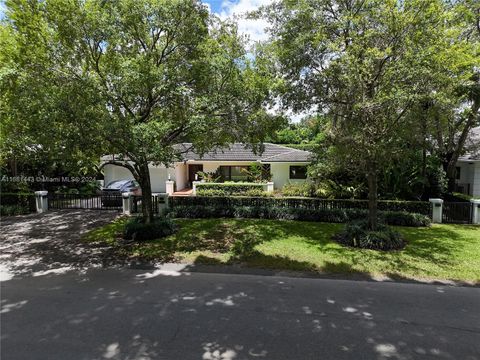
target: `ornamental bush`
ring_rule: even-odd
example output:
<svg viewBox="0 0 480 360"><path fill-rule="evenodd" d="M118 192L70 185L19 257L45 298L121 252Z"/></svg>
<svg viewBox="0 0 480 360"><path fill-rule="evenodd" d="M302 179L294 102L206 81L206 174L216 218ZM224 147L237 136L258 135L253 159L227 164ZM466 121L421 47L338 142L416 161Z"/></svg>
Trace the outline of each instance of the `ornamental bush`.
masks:
<svg viewBox="0 0 480 360"><path fill-rule="evenodd" d="M347 223L342 232L334 236L334 240L343 245L353 247L386 251L391 250L398 250L404 248L406 244L401 234L388 226L384 224L378 224L377 231L372 231L368 229L368 222L364 220Z"/></svg>
<svg viewBox="0 0 480 360"><path fill-rule="evenodd" d="M390 225L397 226L420 227L425 227L431 225L431 220L428 216L416 213L410 213L403 211L386 211L381 213L381 217L383 218L384 222Z"/></svg>
<svg viewBox="0 0 480 360"><path fill-rule="evenodd" d="M255 193L259 194L264 192L264 184L258 183L242 183L201 183L196 185L196 194L199 196L244 196L250 194Z"/></svg>
<svg viewBox="0 0 480 360"><path fill-rule="evenodd" d="M282 220L294 220L324 222L335 223L343 223L355 220L365 219L368 215L368 210L362 209L315 209L284 207L248 206L208 206L196 205L190 206L178 205L169 211L169 216L180 218L252 218ZM430 219L424 215L418 214L398 213L402 220L398 220L396 213L384 212L379 212L379 218L380 222L384 222L390 225L413 226L428 226L430 223Z"/></svg>
<svg viewBox="0 0 480 360"><path fill-rule="evenodd" d="M172 197L171 203L174 207L180 205L191 206L191 205L214 206L250 206L273 207L281 207L302 208L314 210L321 209L368 209L368 200L324 199L300 197L289 197L243 196L243 194L237 194L240 196L220 196L216 195L206 196L178 197ZM399 212L416 213L428 216L431 214L431 204L428 202L412 201L378 201L378 207L379 211L392 211ZM258 188L252 191L260 191Z"/></svg>
<svg viewBox="0 0 480 360"><path fill-rule="evenodd" d="M139 217L135 217L130 220L125 224L123 236L125 240L144 241L152 240L162 238L168 236L172 234L176 231L176 226L172 219L168 218L155 218L153 222L147 224L143 222L143 218Z"/></svg>
<svg viewBox="0 0 480 360"><path fill-rule="evenodd" d="M31 212L28 207L21 205L2 205L4 204L0 205L0 215L3 216L11 216L28 214Z"/></svg>

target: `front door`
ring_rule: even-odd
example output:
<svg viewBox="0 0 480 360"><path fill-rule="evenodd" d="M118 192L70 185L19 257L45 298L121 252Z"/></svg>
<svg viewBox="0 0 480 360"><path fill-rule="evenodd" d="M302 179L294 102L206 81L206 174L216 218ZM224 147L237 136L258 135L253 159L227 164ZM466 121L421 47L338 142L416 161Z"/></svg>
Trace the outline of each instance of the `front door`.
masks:
<svg viewBox="0 0 480 360"><path fill-rule="evenodd" d="M192 182L195 181L195 176L199 171L203 171L203 164L193 164L195 165L190 164L189 166L188 164L188 175L189 175L188 179L190 186L192 186ZM200 177L197 178L200 180Z"/></svg>

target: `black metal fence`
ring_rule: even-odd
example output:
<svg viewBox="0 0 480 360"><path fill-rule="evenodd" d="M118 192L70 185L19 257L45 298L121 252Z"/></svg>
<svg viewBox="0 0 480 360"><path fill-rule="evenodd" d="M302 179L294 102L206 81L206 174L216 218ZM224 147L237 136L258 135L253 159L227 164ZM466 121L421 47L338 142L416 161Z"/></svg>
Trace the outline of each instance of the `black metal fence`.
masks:
<svg viewBox="0 0 480 360"><path fill-rule="evenodd" d="M444 202L443 207L442 218L442 222L447 223L453 223L468 224L472 222L473 204L469 202Z"/></svg>
<svg viewBox="0 0 480 360"><path fill-rule="evenodd" d="M154 214L158 214L159 210L160 204L165 204L165 198L160 196L152 196L152 211ZM138 213L142 212L142 196L133 196L132 199L133 202L132 207L132 212L134 213Z"/></svg>
<svg viewBox="0 0 480 360"><path fill-rule="evenodd" d="M169 198L169 207L182 206L202 206L225 207L247 206L256 207L298 208L315 210L338 209L368 209L368 200L334 200L311 198L286 198L264 197L233 197L199 196L185 197L175 196ZM378 201L378 209L381 211L403 211L431 216L432 215L431 204L428 202L412 201Z"/></svg>
<svg viewBox="0 0 480 360"><path fill-rule="evenodd" d="M100 195L94 194L90 195L72 194L57 194L53 193L48 195L48 201L49 209L83 209L106 210L122 210L122 196L119 194L106 194Z"/></svg>

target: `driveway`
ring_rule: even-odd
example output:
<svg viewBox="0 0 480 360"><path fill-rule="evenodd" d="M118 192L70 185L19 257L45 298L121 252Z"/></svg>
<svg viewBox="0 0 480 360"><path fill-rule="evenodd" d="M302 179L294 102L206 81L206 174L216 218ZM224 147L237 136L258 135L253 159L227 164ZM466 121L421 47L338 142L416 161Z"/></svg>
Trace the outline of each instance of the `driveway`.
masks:
<svg viewBox="0 0 480 360"><path fill-rule="evenodd" d="M187 268L180 271L173 269L146 270L121 269L93 269L84 273L72 272L15 278L2 283L2 334L1 359L39 359L81 360L94 359L178 359L182 360L199 359L211 360L272 359L276 360L343 359L455 359L480 360L480 289L419 284L385 283L324 279L289 278L275 276L193 273Z"/></svg>
<svg viewBox="0 0 480 360"><path fill-rule="evenodd" d="M0 224L0 280L8 279L15 275L30 274L39 274L64 271L73 268L85 268L102 264L109 261L106 249L91 247L81 241L82 235L90 229L110 222L121 213L114 211L83 210L61 210L49 212L42 214L34 214L12 217L2 217Z"/></svg>

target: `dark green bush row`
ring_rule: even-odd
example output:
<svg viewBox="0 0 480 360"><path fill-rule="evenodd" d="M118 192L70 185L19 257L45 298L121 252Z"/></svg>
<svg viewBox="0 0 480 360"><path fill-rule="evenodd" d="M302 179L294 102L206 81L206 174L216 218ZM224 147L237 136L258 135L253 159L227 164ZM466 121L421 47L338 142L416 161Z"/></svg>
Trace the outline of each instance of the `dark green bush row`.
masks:
<svg viewBox="0 0 480 360"><path fill-rule="evenodd" d="M19 208L24 209L22 214L36 211L35 196L33 193L0 193L0 204L3 206L15 206Z"/></svg>
<svg viewBox="0 0 480 360"><path fill-rule="evenodd" d="M168 218L155 218L154 222L146 224L142 222L142 218L133 218L125 224L124 231L124 239L129 240L140 241L144 241L157 239L165 237L170 235L174 233L176 229L174 222Z"/></svg>
<svg viewBox="0 0 480 360"><path fill-rule="evenodd" d="M169 216L180 218L217 218L221 217L234 218L256 218L265 219L288 220L316 221L321 222L342 223L358 219L364 219L368 216L368 211L363 209L319 209L315 210L300 208L259 207L246 206L232 207L197 206L177 206L169 211ZM429 218L421 214L399 213L379 212L379 220L392 225L413 226L427 226L431 223ZM401 220L396 219L398 215Z"/></svg>
<svg viewBox="0 0 480 360"><path fill-rule="evenodd" d="M169 200L173 207L178 206L193 206L198 205L202 206L229 207L247 206L262 207L277 207L300 208L315 210L323 209L323 210L346 209L368 209L368 201L364 200L332 200L312 198L268 197L246 197L212 196L194 196L192 197L173 197ZM381 211L400 211L412 213L416 213L430 216L431 212L431 204L428 202L404 201L378 201L378 209Z"/></svg>
<svg viewBox="0 0 480 360"><path fill-rule="evenodd" d="M396 250L401 249L405 246L405 242L400 233L384 224L378 224L377 230L375 231L368 230L368 226L367 221L364 220L360 221L355 221L347 224L341 233L337 234L334 239L341 244L346 246L388 251L386 250Z"/></svg>
<svg viewBox="0 0 480 360"><path fill-rule="evenodd" d="M10 216L27 214L31 212L28 207L23 206L19 205L2 205L4 204L0 205L0 215L3 216Z"/></svg>
<svg viewBox="0 0 480 360"><path fill-rule="evenodd" d="M197 195L202 196L221 196L242 195L246 195L255 191L259 192L263 192L264 185L260 183L201 183L196 185L196 189Z"/></svg>
<svg viewBox="0 0 480 360"><path fill-rule="evenodd" d="M390 225L397 226L422 227L429 226L431 225L431 220L428 216L416 213L410 213L402 211L385 211L381 213L381 217L383 218L384 222Z"/></svg>
<svg viewBox="0 0 480 360"><path fill-rule="evenodd" d="M261 188L254 188L247 190L244 193L240 192L228 193L222 189L216 189L202 188L197 190L197 195L202 196L214 197L215 196L219 197L234 196L247 196L262 197L273 196L273 194L265 191Z"/></svg>

